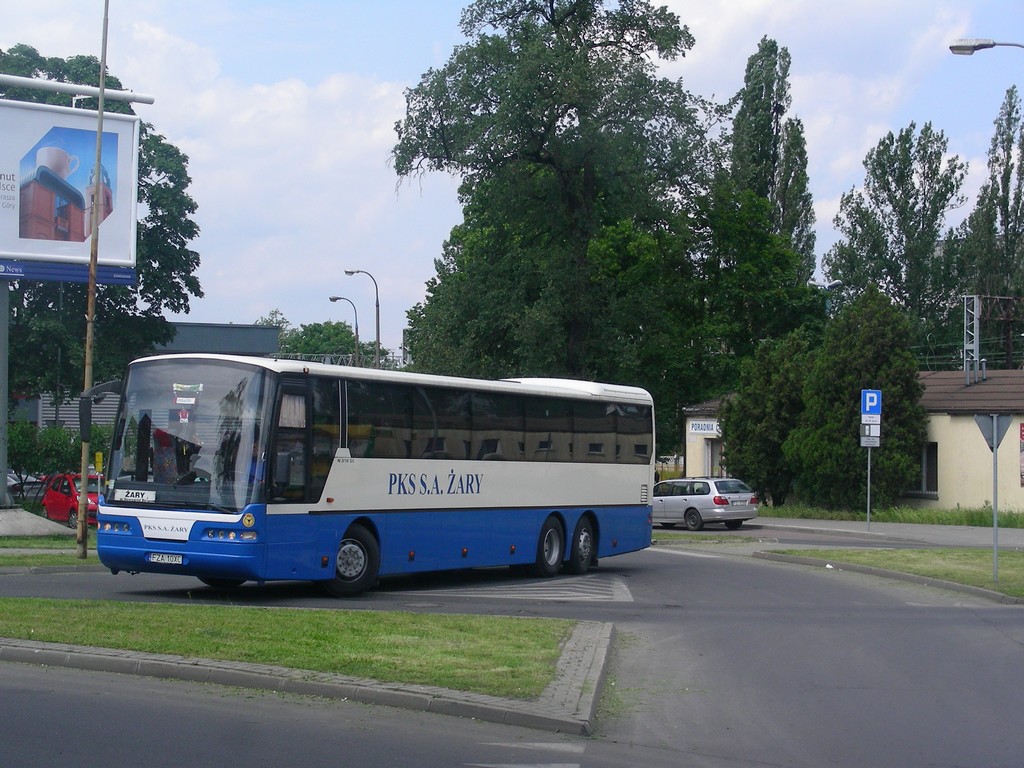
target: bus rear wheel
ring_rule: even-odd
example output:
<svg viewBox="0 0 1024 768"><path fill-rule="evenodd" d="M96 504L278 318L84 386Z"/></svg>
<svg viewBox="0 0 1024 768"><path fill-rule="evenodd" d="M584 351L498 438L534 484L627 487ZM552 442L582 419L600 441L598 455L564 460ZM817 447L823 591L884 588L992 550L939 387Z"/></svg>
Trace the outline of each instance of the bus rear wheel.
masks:
<svg viewBox="0 0 1024 768"><path fill-rule="evenodd" d="M593 526L588 517L581 517L576 526L573 535L569 560L566 562L565 569L568 573L578 575L586 573L594 558L594 550L595 546Z"/></svg>
<svg viewBox="0 0 1024 768"><path fill-rule="evenodd" d="M540 531L535 562L531 570L534 576L545 578L553 576L558 573L561 568L564 550L564 534L560 522L552 516L546 519Z"/></svg>
<svg viewBox="0 0 1024 768"><path fill-rule="evenodd" d="M376 539L371 532L361 525L355 524L348 529L339 545L335 561L335 575L333 579L325 581L323 585L327 592L335 596L341 597L358 595L376 584L378 578L380 563L380 550Z"/></svg>

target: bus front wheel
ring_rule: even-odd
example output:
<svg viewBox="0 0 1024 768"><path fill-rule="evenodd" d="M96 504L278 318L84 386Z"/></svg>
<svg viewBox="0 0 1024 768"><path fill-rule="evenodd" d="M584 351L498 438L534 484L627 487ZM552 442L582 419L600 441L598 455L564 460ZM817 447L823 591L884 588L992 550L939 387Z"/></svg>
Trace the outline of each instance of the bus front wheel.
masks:
<svg viewBox="0 0 1024 768"><path fill-rule="evenodd" d="M380 553L379 546L373 534L362 525L354 524L348 529L339 545L335 561L335 577L323 583L325 588L332 595L341 597L358 595L376 584L380 565Z"/></svg>
<svg viewBox="0 0 1024 768"><path fill-rule="evenodd" d="M564 533L558 520L553 516L546 519L541 529L537 548L536 559L532 569L532 575L545 578L553 576L558 573L561 568L564 550Z"/></svg>

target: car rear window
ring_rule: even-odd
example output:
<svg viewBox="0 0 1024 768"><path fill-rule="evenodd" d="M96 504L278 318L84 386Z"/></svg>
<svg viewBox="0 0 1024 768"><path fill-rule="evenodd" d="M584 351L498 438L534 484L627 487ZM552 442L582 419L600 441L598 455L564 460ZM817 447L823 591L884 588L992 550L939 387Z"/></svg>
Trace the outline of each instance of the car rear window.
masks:
<svg viewBox="0 0 1024 768"><path fill-rule="evenodd" d="M751 489L742 481L733 479L721 480L717 481L717 486L720 493L750 493Z"/></svg>

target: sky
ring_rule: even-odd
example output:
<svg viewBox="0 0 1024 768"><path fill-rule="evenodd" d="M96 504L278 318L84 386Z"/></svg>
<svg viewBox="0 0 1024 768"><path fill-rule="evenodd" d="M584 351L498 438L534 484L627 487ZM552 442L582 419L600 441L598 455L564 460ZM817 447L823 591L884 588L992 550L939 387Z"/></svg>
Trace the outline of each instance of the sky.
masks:
<svg viewBox="0 0 1024 768"><path fill-rule="evenodd" d="M375 332L375 301L379 297L381 346L398 351L408 310L422 300L448 232L461 221L456 178L436 173L401 181L388 162L397 123L405 114L404 94L429 68L442 66L463 38L457 24L467 0L108 0L107 69L128 89L155 97L153 104L134 107L140 116L187 155L201 234L191 245L202 257L198 274L205 296L192 301L189 315L168 315L174 321L248 324L277 310L294 326L327 321L358 322L360 339L371 340ZM950 226L965 217L986 174L986 155L1005 91L1024 75L1024 48L998 47L968 57L951 55L948 45L965 36L1024 44L1024 4L1018 0L657 0L676 13L695 37L695 46L683 59L659 64L663 76L681 79L689 91L723 101L741 89L746 62L765 34L787 48L792 56L790 116L802 119L808 146L810 186L816 208L818 260L838 238L832 223L842 194L862 185L864 156L886 133L929 122L948 137L950 152L970 164L965 191L972 202L949 215ZM101 55L104 0L3 0L0 50L24 42L46 56ZM331 294L353 301L330 303Z"/></svg>

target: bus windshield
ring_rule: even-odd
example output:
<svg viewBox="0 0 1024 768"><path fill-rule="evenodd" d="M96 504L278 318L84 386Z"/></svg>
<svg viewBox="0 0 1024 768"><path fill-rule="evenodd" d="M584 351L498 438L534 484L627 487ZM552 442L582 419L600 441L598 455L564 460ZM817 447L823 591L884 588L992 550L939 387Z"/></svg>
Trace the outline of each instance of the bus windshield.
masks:
<svg viewBox="0 0 1024 768"><path fill-rule="evenodd" d="M123 392L115 430L106 501L108 505L221 511L235 514L247 505L263 498L266 429L272 402L266 372L256 367L225 361L191 361L187 367L167 358L138 362L131 367Z"/></svg>

